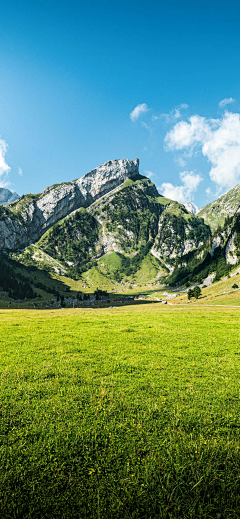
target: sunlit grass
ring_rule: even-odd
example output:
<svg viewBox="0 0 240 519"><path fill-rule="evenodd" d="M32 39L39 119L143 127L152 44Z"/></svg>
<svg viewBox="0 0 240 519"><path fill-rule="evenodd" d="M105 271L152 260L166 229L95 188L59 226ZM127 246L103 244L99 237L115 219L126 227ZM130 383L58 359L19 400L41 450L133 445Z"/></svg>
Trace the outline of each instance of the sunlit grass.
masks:
<svg viewBox="0 0 240 519"><path fill-rule="evenodd" d="M42 311L1 311L1 392L1 518L143 518L205 518L237 518L240 514L239 473L240 463L239 412L240 326L238 309L163 306L158 304L114 309L93 309Z"/></svg>

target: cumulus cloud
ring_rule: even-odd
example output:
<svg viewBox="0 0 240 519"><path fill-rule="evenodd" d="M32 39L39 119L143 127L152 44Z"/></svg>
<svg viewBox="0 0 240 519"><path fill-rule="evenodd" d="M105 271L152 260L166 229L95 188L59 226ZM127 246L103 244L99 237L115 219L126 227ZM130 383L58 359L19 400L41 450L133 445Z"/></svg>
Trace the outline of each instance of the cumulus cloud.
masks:
<svg viewBox="0 0 240 519"><path fill-rule="evenodd" d="M180 178L183 184L179 186L168 182L164 182L159 188L160 193L161 193L166 197L184 204L185 202L190 201L194 199L194 194L196 191L200 182L203 180L199 174L196 174L192 171L185 171L180 173Z"/></svg>
<svg viewBox="0 0 240 519"><path fill-rule="evenodd" d="M21 169L19 166L18 171L18 173L21 177L23 174L22 167Z"/></svg>
<svg viewBox="0 0 240 519"><path fill-rule="evenodd" d="M235 102L235 98L234 100L231 96L230 98L225 98L221 101L219 103L219 107L223 108L227 105Z"/></svg>
<svg viewBox="0 0 240 519"><path fill-rule="evenodd" d="M165 144L166 150L187 150L192 154L200 149L211 165L209 174L210 178L216 185L219 191L225 188L230 188L240 182L240 114L226 111L221 119L208 119L196 115L189 118L188 122L182 121L178 122L167 134L165 138Z"/></svg>
<svg viewBox="0 0 240 519"><path fill-rule="evenodd" d="M130 114L130 119L134 122L138 119L141 114L147 112L149 109L146 103L141 103L143 104L138 104L133 110Z"/></svg>
<svg viewBox="0 0 240 519"><path fill-rule="evenodd" d="M0 138L0 178L1 176L0 183L0 187L5 187L7 184L8 183L4 180L4 176L9 174L11 168L10 168L6 162L5 157L7 150L8 147L6 141Z"/></svg>
<svg viewBox="0 0 240 519"><path fill-rule="evenodd" d="M189 122L181 121L174 126L173 129L168 132L164 140L166 149L171 150L180 150L184 148L192 148L199 143L204 142L210 132L210 128L207 120L203 117L197 115L189 118Z"/></svg>

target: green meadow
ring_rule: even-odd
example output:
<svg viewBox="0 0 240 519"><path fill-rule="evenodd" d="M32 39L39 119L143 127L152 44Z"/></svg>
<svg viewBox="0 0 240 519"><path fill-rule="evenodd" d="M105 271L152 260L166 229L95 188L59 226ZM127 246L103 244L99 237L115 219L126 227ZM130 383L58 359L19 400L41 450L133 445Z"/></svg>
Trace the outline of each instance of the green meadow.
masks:
<svg viewBox="0 0 240 519"><path fill-rule="evenodd" d="M156 519L232 519L240 517L240 326L239 308L204 307L193 305L164 305L153 303L139 306L99 309L25 310L0 310L1 331L0 338L1 367L0 478L1 483L0 506L0 519L14 518L33 519L121 519Z"/></svg>

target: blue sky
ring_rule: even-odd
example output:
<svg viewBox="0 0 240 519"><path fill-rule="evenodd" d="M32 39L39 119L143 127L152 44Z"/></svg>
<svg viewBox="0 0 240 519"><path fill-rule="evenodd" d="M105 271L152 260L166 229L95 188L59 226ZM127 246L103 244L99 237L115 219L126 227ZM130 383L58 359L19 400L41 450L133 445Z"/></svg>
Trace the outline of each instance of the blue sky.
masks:
<svg viewBox="0 0 240 519"><path fill-rule="evenodd" d="M200 207L240 181L240 89L239 53L240 49L240 1L200 0L137 1L47 0L2 0L1 5L0 42L0 183L21 194L41 192L47 185L76 179L107 160L140 157L140 173L149 175L162 192L183 201L190 198Z"/></svg>

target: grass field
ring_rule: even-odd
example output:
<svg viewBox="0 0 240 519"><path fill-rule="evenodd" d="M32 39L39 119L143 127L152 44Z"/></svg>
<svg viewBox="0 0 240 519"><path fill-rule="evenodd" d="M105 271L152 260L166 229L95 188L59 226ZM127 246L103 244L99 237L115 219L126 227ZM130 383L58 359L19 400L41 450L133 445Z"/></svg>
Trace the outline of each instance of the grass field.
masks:
<svg viewBox="0 0 240 519"><path fill-rule="evenodd" d="M0 475L1 487L0 518L49 519L53 518L130 519L162 518L171 519L232 519L240 517L240 331L239 308L166 305L156 304L109 309L17 310L0 310L1 330L0 340L1 366L0 412L1 416L1 462Z"/></svg>

